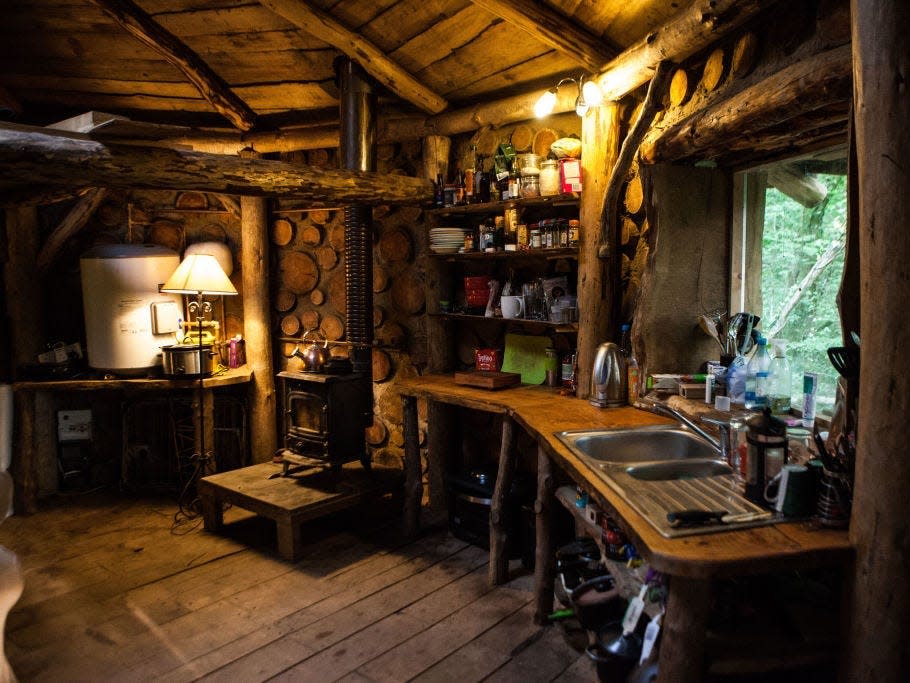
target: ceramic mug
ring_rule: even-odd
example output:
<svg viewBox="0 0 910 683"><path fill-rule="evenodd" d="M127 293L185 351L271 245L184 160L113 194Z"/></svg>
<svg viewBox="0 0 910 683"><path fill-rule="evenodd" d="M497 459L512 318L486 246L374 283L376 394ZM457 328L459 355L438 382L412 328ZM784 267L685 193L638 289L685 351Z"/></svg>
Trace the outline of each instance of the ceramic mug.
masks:
<svg viewBox="0 0 910 683"><path fill-rule="evenodd" d="M500 306L503 318L519 318L523 316L524 312L524 300L523 296L511 295L501 296Z"/></svg>
<svg viewBox="0 0 910 683"><path fill-rule="evenodd" d="M805 465L787 464L782 468L781 472L768 483L764 493L765 500L786 517L796 517L810 515L814 508L814 475ZM772 493L776 486L776 493Z"/></svg>

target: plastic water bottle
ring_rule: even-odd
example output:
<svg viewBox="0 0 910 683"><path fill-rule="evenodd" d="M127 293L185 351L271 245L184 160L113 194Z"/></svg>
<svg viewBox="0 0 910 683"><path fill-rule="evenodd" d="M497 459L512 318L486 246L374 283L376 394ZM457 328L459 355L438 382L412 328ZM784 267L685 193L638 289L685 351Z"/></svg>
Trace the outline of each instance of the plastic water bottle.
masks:
<svg viewBox="0 0 910 683"><path fill-rule="evenodd" d="M774 415L784 415L789 413L791 409L791 393L792 385L790 364L786 356L786 341L775 339L770 341L774 350L769 369L769 375L767 389L769 404Z"/></svg>
<svg viewBox="0 0 910 683"><path fill-rule="evenodd" d="M767 343L764 337L759 336L757 340L757 347L747 366L744 401L745 408L751 410L760 410L768 406L768 381L771 359L767 349Z"/></svg>

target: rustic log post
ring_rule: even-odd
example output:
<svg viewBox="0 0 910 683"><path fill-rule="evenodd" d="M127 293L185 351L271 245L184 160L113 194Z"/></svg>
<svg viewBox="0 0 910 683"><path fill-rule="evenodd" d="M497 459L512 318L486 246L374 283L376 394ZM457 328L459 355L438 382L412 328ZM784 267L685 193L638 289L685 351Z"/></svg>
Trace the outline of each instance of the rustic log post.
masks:
<svg viewBox="0 0 910 683"><path fill-rule="evenodd" d="M271 334L270 335L268 225L266 203L265 199L243 196L240 201L241 207L241 260L244 326L247 360L253 373L253 379L250 390L250 426L253 462L268 462L278 449L277 428L277 415Z"/></svg>
<svg viewBox="0 0 910 683"><path fill-rule="evenodd" d="M577 361L578 373L578 397L587 397L590 392L590 373L597 346L608 338L613 298L617 295L609 288L612 281L609 264L598 257L598 248L604 239L601 222L603 204L609 171L617 159L620 135L619 109L616 104L593 108L582 120L582 162L585 186L580 203L580 223L582 227L579 250L578 293L579 324Z"/></svg>
<svg viewBox="0 0 910 683"><path fill-rule="evenodd" d="M429 499L429 510L433 517L444 513L447 508L445 492L445 475L455 468L454 456L456 446L461 443L461 437L457 430L457 408L438 401L428 401L427 410L427 460Z"/></svg>
<svg viewBox="0 0 910 683"><path fill-rule="evenodd" d="M548 615L552 612L555 574L555 553L553 531L553 517L555 498L554 494L555 486L551 461L543 447L538 445L537 466L537 495L534 508L536 518L535 533L536 537L535 558L535 623L546 624Z"/></svg>
<svg viewBox="0 0 910 683"><path fill-rule="evenodd" d="M417 409L417 397L403 395L403 431L405 443L404 454L405 491L404 500L404 527L406 537L411 538L416 536L420 527L420 513L423 490L421 478L421 471Z"/></svg>
<svg viewBox="0 0 910 683"><path fill-rule="evenodd" d="M451 141L449 137L437 135L429 135L423 139L423 157L424 177L429 180L435 182L438 174L442 174L444 180L447 176L449 157L451 145Z"/></svg>
<svg viewBox="0 0 910 683"><path fill-rule="evenodd" d="M497 585L507 582L509 577L508 564L509 524L506 498L511 487L515 466L516 455L514 442L515 422L510 416L504 414L502 418L501 441L497 477L492 498L490 513L490 553L488 569L488 577L490 585Z"/></svg>
<svg viewBox="0 0 910 683"><path fill-rule="evenodd" d="M17 376L17 368L24 363L34 361L36 353L40 351L45 335L40 315L42 296L41 281L36 266L39 243L37 211L33 208L6 211L6 231L7 251L4 271L5 277L6 312L9 320L16 322L9 328L10 362L13 378ZM16 511L30 513L35 511L38 486L38 455L35 418L38 392L15 392L15 409L14 452L12 470L16 487Z"/></svg>
<svg viewBox="0 0 910 683"><path fill-rule="evenodd" d="M672 681L672 683L699 683L704 680L704 643L710 605L711 582L707 579L696 579L674 575L670 581L666 615L664 619L659 658L660 681Z"/></svg>
<svg viewBox="0 0 910 683"><path fill-rule="evenodd" d="M910 460L906 456L906 430L910 404L910 363L906 349L910 320L902 313L910 296L910 282L895 258L902 261L910 251L910 192L910 173L901 160L910 155L910 98L903 83L903 66L910 62L910 43L905 39L910 27L910 7L905 3L881 3L870 0L854 0L851 4L857 169L859 178L860 289L852 295L864 297L860 313L863 363L860 378L856 477L849 535L856 551L848 643L840 680L859 681L907 680L910 673L906 636L910 631L910 559L910 528L907 524L906 500L910 484Z"/></svg>

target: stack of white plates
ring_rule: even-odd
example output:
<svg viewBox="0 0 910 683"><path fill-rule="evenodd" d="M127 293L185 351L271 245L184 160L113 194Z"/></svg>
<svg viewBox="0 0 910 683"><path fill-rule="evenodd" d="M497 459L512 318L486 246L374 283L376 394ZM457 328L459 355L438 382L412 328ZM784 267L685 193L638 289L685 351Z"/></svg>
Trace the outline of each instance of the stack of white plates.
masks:
<svg viewBox="0 0 910 683"><path fill-rule="evenodd" d="M460 248L463 248L464 244L465 230L461 228L444 227L430 228L430 249L436 253L457 253Z"/></svg>

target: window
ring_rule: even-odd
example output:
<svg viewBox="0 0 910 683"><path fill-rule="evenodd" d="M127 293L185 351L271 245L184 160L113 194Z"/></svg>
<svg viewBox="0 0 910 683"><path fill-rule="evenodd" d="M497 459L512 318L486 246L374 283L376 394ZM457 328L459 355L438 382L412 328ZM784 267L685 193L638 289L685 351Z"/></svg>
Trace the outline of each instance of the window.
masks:
<svg viewBox="0 0 910 683"><path fill-rule="evenodd" d="M780 162L736 175L735 198L731 311L746 310L761 316L760 332L769 339L785 340L792 373L791 384L794 407L801 407L803 372L816 372L819 377L818 412L830 411L835 399L837 374L827 357L827 347L843 345L836 299L843 271L846 239L846 164L843 149L813 158Z"/></svg>

